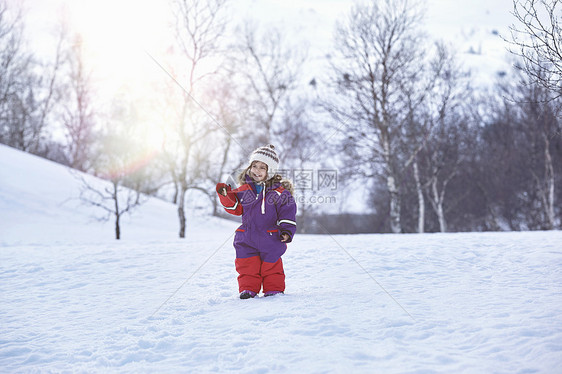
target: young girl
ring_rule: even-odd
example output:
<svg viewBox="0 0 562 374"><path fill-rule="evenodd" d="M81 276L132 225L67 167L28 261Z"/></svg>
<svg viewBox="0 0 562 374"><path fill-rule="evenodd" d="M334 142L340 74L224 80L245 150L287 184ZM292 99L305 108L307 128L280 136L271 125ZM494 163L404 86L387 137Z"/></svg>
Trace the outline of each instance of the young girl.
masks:
<svg viewBox="0 0 562 374"><path fill-rule="evenodd" d="M287 243L291 242L296 230L296 204L292 196L293 190L291 182L284 180L277 173L279 166L279 160L273 145L268 145L257 149L252 153L249 161L250 165L238 177L239 188L233 190L230 186L223 183L217 183L216 189L220 200L225 210L229 213L242 216L242 224L236 231L234 242L236 253L235 265L238 273L239 290L241 299L254 298L263 287L265 297L285 292L285 276L281 257L287 249Z"/></svg>

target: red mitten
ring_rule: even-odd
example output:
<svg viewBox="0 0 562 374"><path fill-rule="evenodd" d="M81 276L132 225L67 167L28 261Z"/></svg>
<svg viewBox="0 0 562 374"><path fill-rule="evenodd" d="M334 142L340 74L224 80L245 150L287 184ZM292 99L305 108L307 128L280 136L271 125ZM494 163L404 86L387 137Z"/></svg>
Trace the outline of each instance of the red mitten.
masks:
<svg viewBox="0 0 562 374"><path fill-rule="evenodd" d="M216 189L219 199L225 210L229 213L235 215L241 215L243 211L242 205L238 203L238 199L236 196L236 192L232 191L231 186L224 183L217 183Z"/></svg>
<svg viewBox="0 0 562 374"><path fill-rule="evenodd" d="M219 183L216 185L216 189L217 193L223 196L227 196L227 194L230 190L231 192L231 186L224 183Z"/></svg>

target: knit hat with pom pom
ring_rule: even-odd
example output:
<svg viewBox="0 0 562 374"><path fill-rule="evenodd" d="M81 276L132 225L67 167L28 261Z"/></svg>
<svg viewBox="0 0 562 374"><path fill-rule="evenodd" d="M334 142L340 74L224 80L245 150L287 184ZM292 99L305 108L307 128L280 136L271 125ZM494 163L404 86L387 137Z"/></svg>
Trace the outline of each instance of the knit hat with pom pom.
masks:
<svg viewBox="0 0 562 374"><path fill-rule="evenodd" d="M275 147L271 144L269 145L260 147L253 151L250 157L250 165L255 161L260 161L264 163L268 166L268 175L271 177L277 173L279 169L279 159L275 151Z"/></svg>

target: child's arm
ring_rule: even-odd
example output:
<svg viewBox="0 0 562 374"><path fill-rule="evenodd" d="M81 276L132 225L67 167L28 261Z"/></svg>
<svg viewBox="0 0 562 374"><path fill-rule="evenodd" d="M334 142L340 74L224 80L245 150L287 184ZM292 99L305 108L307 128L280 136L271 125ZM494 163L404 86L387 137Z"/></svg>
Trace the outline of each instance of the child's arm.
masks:
<svg viewBox="0 0 562 374"><path fill-rule="evenodd" d="M219 199L224 208L226 212L238 216L243 214L243 208L238 199L235 192L231 190L231 186L224 183L217 183L216 189Z"/></svg>
<svg viewBox="0 0 562 374"><path fill-rule="evenodd" d="M291 242L294 235L296 231L296 211L297 207L295 201L293 197L289 191L285 190L279 197L278 204L278 225L280 229L280 234L282 238L282 241L287 243Z"/></svg>

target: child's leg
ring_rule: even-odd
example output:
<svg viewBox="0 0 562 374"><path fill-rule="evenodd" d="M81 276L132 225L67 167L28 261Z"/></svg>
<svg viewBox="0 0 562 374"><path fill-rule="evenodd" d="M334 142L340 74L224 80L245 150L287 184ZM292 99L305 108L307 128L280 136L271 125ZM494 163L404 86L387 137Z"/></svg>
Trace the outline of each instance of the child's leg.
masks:
<svg viewBox="0 0 562 374"><path fill-rule="evenodd" d="M235 263L237 272L239 273L238 279L239 287L239 292L246 290L252 291L256 293L260 292L262 280L260 273L261 260L259 256L255 256L247 258L236 258Z"/></svg>
<svg viewBox="0 0 562 374"><path fill-rule="evenodd" d="M285 288L285 276L282 261L280 257L275 263L262 262L261 267L261 275L263 279L263 288L264 292L275 291L279 291L284 292Z"/></svg>

